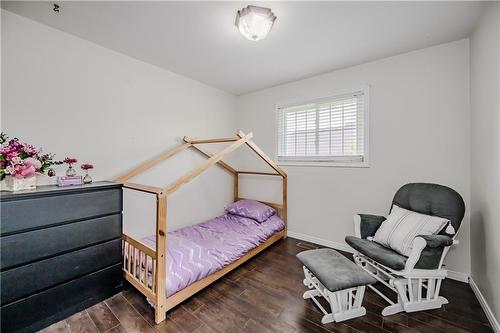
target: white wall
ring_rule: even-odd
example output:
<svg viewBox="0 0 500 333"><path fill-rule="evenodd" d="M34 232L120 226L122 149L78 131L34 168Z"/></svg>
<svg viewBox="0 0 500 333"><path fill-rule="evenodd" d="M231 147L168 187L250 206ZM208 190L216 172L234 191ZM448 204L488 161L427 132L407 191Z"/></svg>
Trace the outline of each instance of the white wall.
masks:
<svg viewBox="0 0 500 333"><path fill-rule="evenodd" d="M386 214L393 195L399 186L410 181L438 182L453 187L463 195L469 208L470 177L469 74L468 40L464 40L385 59L280 86L237 98L221 91L106 49L81 39L2 10L2 129L25 140L38 144L62 157L72 155L83 161L95 163L94 179L108 179L164 149L176 145L176 138L186 135L196 136L231 135L237 127L254 133L256 142L272 156L275 149L274 134L274 103L326 94L337 90L371 84L371 167L366 169L286 167L289 177L289 231L343 244L345 235L352 234L352 215L359 212ZM214 169L185 187L172 198L169 213L170 227L175 228L218 214L225 203L231 200L231 180L222 170ZM196 154L187 154L135 181L163 186L201 159ZM469 228L467 215L459 237L462 243L450 255L448 262L451 269L469 274L470 270L469 255ZM270 200L280 195L280 183L269 181L272 188L261 182L256 186L242 181L242 195ZM142 235L153 233L152 217L137 209L128 213L126 223L134 216L136 223L132 233ZM126 195L127 207L143 208L154 203Z"/></svg>
<svg viewBox="0 0 500 333"><path fill-rule="evenodd" d="M289 229L292 235L297 233L343 244L345 235L353 234L352 218L355 213L387 214L394 193L403 184L416 181L440 183L452 187L464 197L467 207L467 213L459 235L461 244L451 252L447 260L449 269L470 274L469 252L470 162L469 53L468 40L461 40L341 70L242 96L238 99L239 128L254 131L256 143L272 155L275 151L275 104L322 95L367 84L371 86L370 143L370 168L294 167L284 167L288 174ZM256 194L258 189L248 184L242 186L244 192ZM268 195L279 193L273 190Z"/></svg>
<svg viewBox="0 0 500 333"><path fill-rule="evenodd" d="M235 134L235 97L219 90L104 48L84 40L3 10L2 11L2 101L1 128L9 134L43 147L47 151L56 153L58 158L73 156L84 162L91 162L96 166L92 174L96 180L111 179L127 169L164 150L177 144L176 139L185 135L203 137ZM215 168L184 188L172 198L169 213L169 227L174 228L218 214L222 211L224 205L232 199L232 179L222 171ZM141 179L147 183L164 186L203 159L193 152L155 170ZM143 222L150 218L136 212L137 221L133 233L153 234L154 224ZM126 195L127 208L141 205ZM58 171L65 172L62 166ZM126 227L131 225L125 220Z"/></svg>
<svg viewBox="0 0 500 333"><path fill-rule="evenodd" d="M471 38L471 123L472 127L471 182L471 260L472 278L485 298L498 322L500 318L500 291L498 284L500 273L500 146L500 39L500 4L495 3L486 13Z"/></svg>

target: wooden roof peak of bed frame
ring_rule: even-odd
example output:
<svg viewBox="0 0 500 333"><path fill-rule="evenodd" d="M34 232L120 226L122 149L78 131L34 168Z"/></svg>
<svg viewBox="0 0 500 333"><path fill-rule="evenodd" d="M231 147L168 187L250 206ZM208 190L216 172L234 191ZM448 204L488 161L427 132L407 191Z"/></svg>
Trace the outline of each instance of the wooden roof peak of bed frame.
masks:
<svg viewBox="0 0 500 333"><path fill-rule="evenodd" d="M239 130L235 137L220 137L204 139L197 139L186 137L183 138L183 143L146 161L117 177L114 181L119 183L123 183L125 188L130 188L145 192L152 193L159 195L169 195L212 166L217 164L236 176L239 174L246 174L287 177L286 173L250 139L254 138L251 132L247 134ZM128 180L151 169L155 166L189 147L194 149L207 158L206 160L164 188L128 182ZM249 170L238 170L222 160L225 157L244 145L246 145L274 170L274 172L265 172ZM226 143L231 142L231 144L215 154L206 151L197 145L201 144L216 143Z"/></svg>

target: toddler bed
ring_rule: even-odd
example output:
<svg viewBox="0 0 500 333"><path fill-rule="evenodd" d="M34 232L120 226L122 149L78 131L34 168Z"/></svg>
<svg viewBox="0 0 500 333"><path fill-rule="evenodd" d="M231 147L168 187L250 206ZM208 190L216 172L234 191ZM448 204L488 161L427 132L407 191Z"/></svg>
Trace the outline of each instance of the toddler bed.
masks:
<svg viewBox="0 0 500 333"><path fill-rule="evenodd" d="M124 278L146 297L155 306L155 322L159 323L166 319L166 312L279 240L287 235L287 175L252 140L252 133L246 134L240 131L233 137L227 137L207 139L190 139L185 137L182 144L145 162L116 178L116 182L123 183L124 188L154 194L156 198L156 234L137 240L123 233L123 268ZM199 224L168 232L167 223L167 199L181 187L213 165L218 165L232 175L234 194L234 203L228 206L224 214ZM187 148L192 148L208 159L164 188L132 183L128 181ZM282 203L277 203L249 200L239 197L239 177L243 174L261 176L282 177ZM242 146L247 146L272 168L272 172L237 170L221 159ZM231 143L218 153L212 154L203 150L199 145L208 143Z"/></svg>
<svg viewBox="0 0 500 333"><path fill-rule="evenodd" d="M277 233L284 229L284 223L273 208L255 201L247 200L241 200L229 206L226 210L225 214L198 224L186 227L168 233L168 238L166 256L166 298L196 282L218 271L242 257L249 251L255 248ZM134 276L144 283L145 266L148 266L148 286L152 284L152 272L151 261L145 265L142 259L140 266L134 268L135 274ZM151 248L152 252L156 247L156 234L141 239L142 243ZM267 211L270 216L260 221L255 219L255 214L262 210ZM128 265L129 247L126 243L124 249L124 266ZM136 257L139 255L137 248L132 255ZM237 212L234 208L246 210Z"/></svg>

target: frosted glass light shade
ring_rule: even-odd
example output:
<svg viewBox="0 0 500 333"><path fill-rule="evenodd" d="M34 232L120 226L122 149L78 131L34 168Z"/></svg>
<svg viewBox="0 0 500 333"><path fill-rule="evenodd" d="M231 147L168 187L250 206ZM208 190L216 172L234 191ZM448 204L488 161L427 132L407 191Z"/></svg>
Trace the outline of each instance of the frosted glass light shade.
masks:
<svg viewBox="0 0 500 333"><path fill-rule="evenodd" d="M238 11L237 14L235 23L241 34L246 38L253 41L257 41L265 38L268 34L272 27L276 17L269 8L266 8L255 6L250 5Z"/></svg>

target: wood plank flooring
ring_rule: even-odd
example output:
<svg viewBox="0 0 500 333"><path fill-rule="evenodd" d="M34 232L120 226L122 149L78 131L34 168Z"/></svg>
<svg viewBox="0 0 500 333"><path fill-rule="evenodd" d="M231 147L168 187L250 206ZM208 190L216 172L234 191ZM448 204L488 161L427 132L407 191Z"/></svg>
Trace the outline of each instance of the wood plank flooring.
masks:
<svg viewBox="0 0 500 333"><path fill-rule="evenodd" d="M368 288L363 302L368 312L366 316L341 323L320 324L322 314L310 300L303 300L301 296L306 289L302 283L303 277L302 268L295 256L299 251L319 247L314 244L289 238L280 241L256 257L168 313L167 320L158 325L154 325L154 312L142 295L131 287L105 301L72 316L43 330L44 333L62 332L69 333L83 332L104 333L140 332L163 333L171 332L190 333L213 332L309 332L313 333L346 332L493 332L483 311L468 284L446 279L441 294L451 302L440 309L409 314L398 314L383 318L380 313L385 305L381 298Z"/></svg>

